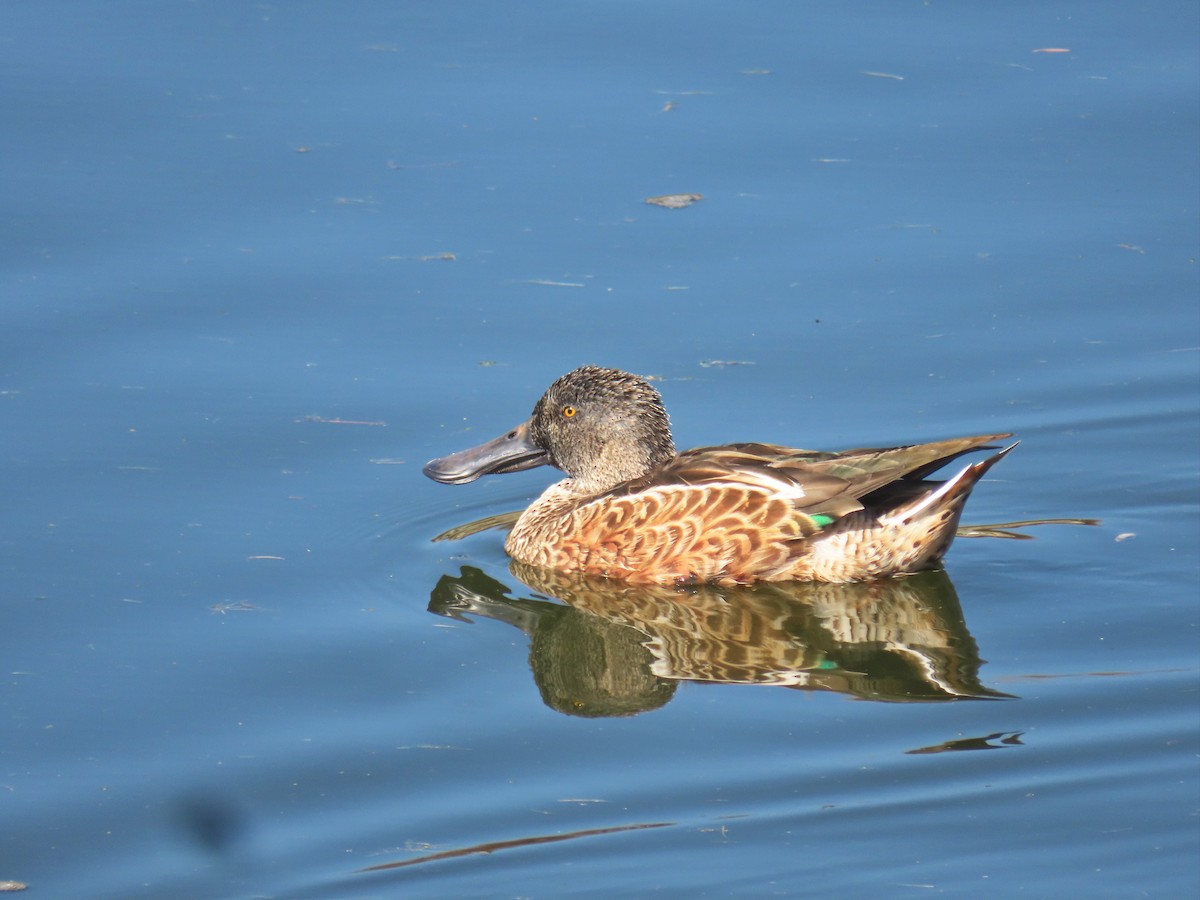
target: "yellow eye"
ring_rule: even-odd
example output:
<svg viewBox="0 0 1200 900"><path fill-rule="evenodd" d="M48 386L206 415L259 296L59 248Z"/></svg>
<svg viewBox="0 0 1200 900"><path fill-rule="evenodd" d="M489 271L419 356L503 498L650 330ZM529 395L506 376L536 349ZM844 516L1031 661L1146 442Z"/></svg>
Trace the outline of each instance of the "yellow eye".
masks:
<svg viewBox="0 0 1200 900"><path fill-rule="evenodd" d="M562 415L567 418L575 416L577 411L575 407L569 405L562 408Z"/></svg>

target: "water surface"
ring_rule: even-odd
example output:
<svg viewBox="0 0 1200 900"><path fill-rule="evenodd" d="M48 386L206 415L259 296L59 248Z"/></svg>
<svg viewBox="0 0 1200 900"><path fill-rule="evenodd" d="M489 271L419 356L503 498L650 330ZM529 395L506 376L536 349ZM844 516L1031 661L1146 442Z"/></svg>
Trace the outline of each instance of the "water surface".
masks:
<svg viewBox="0 0 1200 900"><path fill-rule="evenodd" d="M4 590L0 874L44 897L743 896L1192 896L1197 890L1197 705L1198 197L1197 13L1190 4L853 5L676 3L584 5L52 2L11 10L2 41L4 327L0 337L0 450L8 477L0 535ZM1030 529L1036 540L959 539L940 575L903 592L803 591L667 600L523 583L494 531L433 543L445 529L522 507L554 477L545 469L450 488L421 478L420 464L515 426L554 377L589 361L658 377L680 446L755 439L830 449L1013 430L1023 442L974 492L967 522L1087 516L1102 525ZM647 196L703 194L684 210L645 205Z"/></svg>

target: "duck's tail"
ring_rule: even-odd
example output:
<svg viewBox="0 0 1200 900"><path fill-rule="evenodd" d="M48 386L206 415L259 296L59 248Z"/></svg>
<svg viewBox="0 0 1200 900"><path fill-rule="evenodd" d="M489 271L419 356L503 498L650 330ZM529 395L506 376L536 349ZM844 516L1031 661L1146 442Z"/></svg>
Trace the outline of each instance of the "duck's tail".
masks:
<svg viewBox="0 0 1200 900"><path fill-rule="evenodd" d="M951 538L966 499L974 487L987 471L1017 446L1019 442L1015 442L986 459L968 465L954 476L941 484L934 490L919 496L895 508L880 516L881 526L897 528L910 528L919 520L935 518L941 519L935 526L939 532L948 525Z"/></svg>

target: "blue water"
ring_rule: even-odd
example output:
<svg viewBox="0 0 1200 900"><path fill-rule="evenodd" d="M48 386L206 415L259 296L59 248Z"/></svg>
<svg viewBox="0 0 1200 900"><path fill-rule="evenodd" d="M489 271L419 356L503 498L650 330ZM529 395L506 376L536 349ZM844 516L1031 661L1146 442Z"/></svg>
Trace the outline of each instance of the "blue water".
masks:
<svg viewBox="0 0 1200 900"><path fill-rule="evenodd" d="M3 630L0 873L39 897L1192 896L1200 889L1198 631L1200 402L1200 15L1192 4L638 4L44 2L7 8L0 34L0 214ZM637 617L647 598L599 597L568 607L510 573L500 531L433 543L441 531L524 506L555 477L545 469L450 488L422 478L420 465L517 425L553 378L588 361L656 376L681 447L748 439L833 449L1013 430L1023 442L975 491L964 520L975 524L1080 516L1103 524L1030 528L1036 540L959 539L947 559L947 580L914 599L753 595L711 600L747 617L763 602L796 618L779 652L822 662L785 685L700 667L698 647ZM493 586L466 611L438 606L439 585ZM685 210L645 205L648 196L701 193ZM855 644L847 632L870 623L888 640ZM627 708L614 716L598 690L616 685ZM731 653L765 648L709 634Z"/></svg>

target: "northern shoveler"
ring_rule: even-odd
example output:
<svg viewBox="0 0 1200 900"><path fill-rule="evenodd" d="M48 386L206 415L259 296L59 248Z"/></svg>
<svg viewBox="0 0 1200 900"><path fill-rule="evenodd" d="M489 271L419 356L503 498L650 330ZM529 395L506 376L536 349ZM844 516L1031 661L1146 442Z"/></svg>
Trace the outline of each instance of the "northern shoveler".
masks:
<svg viewBox="0 0 1200 900"><path fill-rule="evenodd" d="M667 583L801 580L846 583L914 572L935 566L952 543L963 507L972 488L1015 444L964 468L945 482L924 479L960 455L1011 436L1003 433L966 437L902 447L823 452L759 443L737 443L676 453L661 395L642 377L617 370L585 365L557 379L537 403L530 420L491 442L429 462L422 471L440 483L465 484L485 474L516 472L549 463L569 476L548 488L519 518L504 544L511 557L531 565L640 582Z"/></svg>

